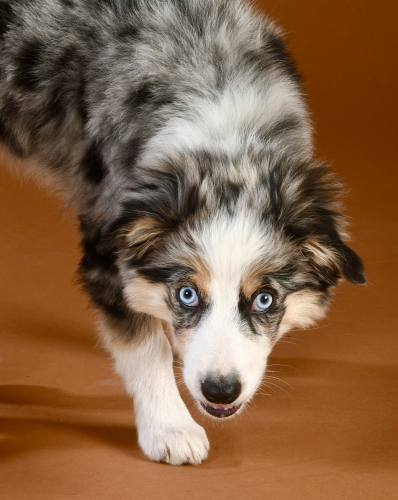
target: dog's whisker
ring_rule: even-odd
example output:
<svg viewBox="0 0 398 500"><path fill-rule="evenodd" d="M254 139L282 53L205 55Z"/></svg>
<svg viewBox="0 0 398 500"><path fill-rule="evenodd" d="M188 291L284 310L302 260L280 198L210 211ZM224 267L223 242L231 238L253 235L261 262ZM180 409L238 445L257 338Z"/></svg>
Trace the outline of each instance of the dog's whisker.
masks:
<svg viewBox="0 0 398 500"><path fill-rule="evenodd" d="M287 381L282 379L278 377L266 376L265 381L268 381L270 379L276 381L281 382L285 384L290 388L293 389L293 388Z"/></svg>
<svg viewBox="0 0 398 500"><path fill-rule="evenodd" d="M277 363L279 364L270 364L269 363L268 368L276 366L280 366L285 367L290 369L294 369L300 371L300 369L296 367L289 365L283 364Z"/></svg>

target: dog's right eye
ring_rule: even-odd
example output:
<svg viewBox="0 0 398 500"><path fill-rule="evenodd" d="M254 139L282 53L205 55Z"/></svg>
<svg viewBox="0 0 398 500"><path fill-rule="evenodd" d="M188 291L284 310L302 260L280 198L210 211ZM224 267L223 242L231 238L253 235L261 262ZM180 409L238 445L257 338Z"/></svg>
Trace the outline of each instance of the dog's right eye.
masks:
<svg viewBox="0 0 398 500"><path fill-rule="evenodd" d="M186 306L191 307L195 307L199 306L199 300L198 296L196 292L193 288L186 287L182 287L179 291L178 293L178 297L181 303Z"/></svg>

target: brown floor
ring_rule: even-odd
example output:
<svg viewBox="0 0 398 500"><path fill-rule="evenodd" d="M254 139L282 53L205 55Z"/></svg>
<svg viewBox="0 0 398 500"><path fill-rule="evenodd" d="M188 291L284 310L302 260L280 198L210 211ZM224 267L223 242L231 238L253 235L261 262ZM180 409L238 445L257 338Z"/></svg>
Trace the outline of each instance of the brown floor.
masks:
<svg viewBox="0 0 398 500"><path fill-rule="evenodd" d="M79 256L76 222L62 212L59 202L36 188L2 173L0 188L0 499L9 500L103 499L274 499L278 500L353 499L386 500L398 498L398 393L397 264L398 260L397 165L397 10L397 1L297 0L268 0L268 10L285 28L296 59L304 76L314 114L320 156L332 160L349 187L348 211L352 219L352 246L365 260L369 282L364 288L345 283L338 292L328 318L312 331L298 331L277 346L271 360L272 369L279 371L281 380L268 391L271 397L257 396L256 405L236 422L219 427L205 422L212 447L209 459L201 466L172 467L148 462L138 449L131 404L113 373L107 355L96 346L96 335L86 297L72 281Z"/></svg>

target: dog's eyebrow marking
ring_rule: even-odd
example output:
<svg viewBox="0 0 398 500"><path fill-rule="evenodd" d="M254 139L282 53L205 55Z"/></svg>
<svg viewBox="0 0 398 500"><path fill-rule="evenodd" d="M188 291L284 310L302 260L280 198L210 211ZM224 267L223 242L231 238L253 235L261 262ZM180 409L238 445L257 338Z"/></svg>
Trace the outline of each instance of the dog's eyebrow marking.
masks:
<svg viewBox="0 0 398 500"><path fill-rule="evenodd" d="M263 287L270 286L270 277L278 274L278 270L277 266L273 265L272 262L268 263L264 262L261 262L251 267L242 281L241 285L241 289L244 295L248 299L250 299L254 292Z"/></svg>
<svg viewBox="0 0 398 500"><path fill-rule="evenodd" d="M249 300L255 291L259 289L262 283L260 275L253 271L247 276L243 280L241 285L241 289L246 300Z"/></svg>

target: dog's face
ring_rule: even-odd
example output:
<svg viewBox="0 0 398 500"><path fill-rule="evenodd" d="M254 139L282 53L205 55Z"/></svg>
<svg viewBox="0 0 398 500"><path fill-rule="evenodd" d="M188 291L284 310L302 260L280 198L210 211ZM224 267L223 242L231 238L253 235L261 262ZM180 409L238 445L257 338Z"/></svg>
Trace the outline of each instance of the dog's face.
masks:
<svg viewBox="0 0 398 500"><path fill-rule="evenodd" d="M166 218L151 215L148 210L124 229L123 249L120 253L125 285L125 297L133 310L163 319L172 327L172 335L184 365L184 378L187 386L201 409L214 417L225 417L235 414L251 399L262 380L267 364L267 359L276 341L292 327L308 327L325 314L331 290L343 276L357 283L364 283L362 263L354 252L344 245L333 228L328 227L329 236L317 233L313 228L320 228L319 221L311 221L309 212L302 209L296 220L294 215L282 225L276 223L274 208L269 206L264 210L256 197L265 195L256 187L255 191L246 190L246 196L238 196L235 204L226 206L201 203L199 194L194 206L202 207L183 219L171 229ZM316 218L320 209L318 205L311 213ZM300 238L292 236L294 230L298 233L301 228Z"/></svg>

